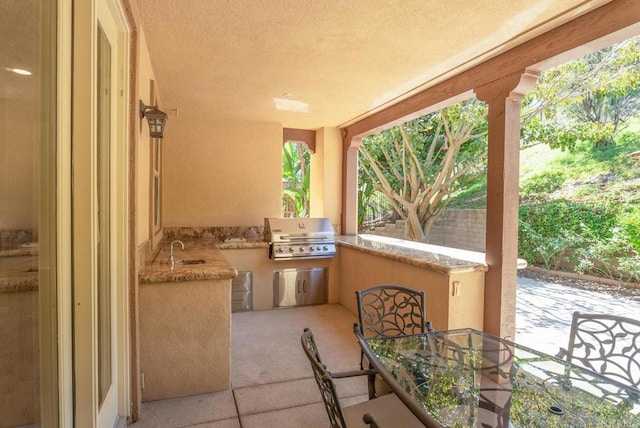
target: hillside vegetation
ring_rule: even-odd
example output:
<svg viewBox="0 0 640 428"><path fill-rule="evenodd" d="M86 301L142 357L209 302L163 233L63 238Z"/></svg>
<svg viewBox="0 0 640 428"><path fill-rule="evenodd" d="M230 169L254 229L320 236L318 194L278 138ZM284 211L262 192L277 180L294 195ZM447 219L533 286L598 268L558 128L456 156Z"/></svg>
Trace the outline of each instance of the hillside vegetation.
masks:
<svg viewBox="0 0 640 428"><path fill-rule="evenodd" d="M572 151L551 148L545 144L540 144L521 150L520 183L520 225L519 240L520 256L527 260L529 264L551 269L575 271L625 281L640 282L640 159L629 157L630 153L640 150L640 120L635 119L629 128L619 134L614 144L597 147L590 143L578 143ZM480 180L456 196L450 207L456 208L484 208L486 200L486 180Z"/></svg>

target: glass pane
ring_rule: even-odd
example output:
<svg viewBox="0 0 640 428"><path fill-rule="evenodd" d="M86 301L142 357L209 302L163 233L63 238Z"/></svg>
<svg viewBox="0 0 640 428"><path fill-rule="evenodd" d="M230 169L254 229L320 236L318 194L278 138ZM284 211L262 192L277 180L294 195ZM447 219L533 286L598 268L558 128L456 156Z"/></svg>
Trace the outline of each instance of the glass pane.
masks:
<svg viewBox="0 0 640 428"><path fill-rule="evenodd" d="M57 426L57 315L55 311L56 295L56 201L55 81L56 1L0 1L0 122L0 339L0 426Z"/></svg>
<svg viewBox="0 0 640 428"><path fill-rule="evenodd" d="M160 138L154 138L152 141L153 177L152 189L153 213L153 225L152 229L155 234L158 231L161 225L160 200L160 176L161 154Z"/></svg>
<svg viewBox="0 0 640 428"><path fill-rule="evenodd" d="M159 173L160 163L160 140L158 139L153 139L154 155L153 154L154 164L154 173Z"/></svg>
<svg viewBox="0 0 640 428"><path fill-rule="evenodd" d="M110 141L111 116L110 112L111 102L111 48L107 39L103 32L99 29L98 36L98 98L97 121L97 163L98 225L99 229L98 244L98 347L99 401L101 405L111 385L111 301L110 250Z"/></svg>
<svg viewBox="0 0 640 428"><path fill-rule="evenodd" d="M159 176L155 175L153 178L154 183L153 192L153 201L154 207L153 211L154 219L154 231L159 225L160 210L159 197Z"/></svg>

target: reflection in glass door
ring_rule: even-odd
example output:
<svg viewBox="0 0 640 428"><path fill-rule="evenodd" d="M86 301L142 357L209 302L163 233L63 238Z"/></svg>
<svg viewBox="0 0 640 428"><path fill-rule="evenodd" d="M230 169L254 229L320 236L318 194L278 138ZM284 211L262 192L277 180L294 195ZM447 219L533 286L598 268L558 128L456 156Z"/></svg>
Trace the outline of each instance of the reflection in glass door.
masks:
<svg viewBox="0 0 640 428"><path fill-rule="evenodd" d="M57 331L56 234L56 141L55 137L56 107L56 1L33 0L29 1L0 1L0 122L0 339L0 426L39 426L54 427L58 425Z"/></svg>

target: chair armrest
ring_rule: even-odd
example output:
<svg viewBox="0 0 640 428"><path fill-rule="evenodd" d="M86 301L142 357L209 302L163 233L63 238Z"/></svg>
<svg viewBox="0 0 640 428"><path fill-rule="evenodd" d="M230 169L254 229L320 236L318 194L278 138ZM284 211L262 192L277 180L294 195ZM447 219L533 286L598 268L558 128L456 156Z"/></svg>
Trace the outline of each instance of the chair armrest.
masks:
<svg viewBox="0 0 640 428"><path fill-rule="evenodd" d="M372 414L368 413L365 413L362 418L364 423L369 425L370 428L379 428L379 426L376 421Z"/></svg>
<svg viewBox="0 0 640 428"><path fill-rule="evenodd" d="M375 375L376 372L372 369L367 369L363 370L354 370L336 373L330 372L329 373L332 379L346 378L351 377L367 375L367 376L374 375Z"/></svg>

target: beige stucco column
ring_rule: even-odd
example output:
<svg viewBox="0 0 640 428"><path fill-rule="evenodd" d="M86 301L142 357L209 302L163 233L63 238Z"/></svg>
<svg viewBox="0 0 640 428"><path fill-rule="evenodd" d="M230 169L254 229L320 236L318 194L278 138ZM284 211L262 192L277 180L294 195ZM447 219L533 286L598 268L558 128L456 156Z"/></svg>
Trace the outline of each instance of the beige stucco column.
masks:
<svg viewBox="0 0 640 428"><path fill-rule="evenodd" d="M485 277L484 330L498 336L513 339L515 335L515 323L518 241L519 177L520 123L521 101L524 95L533 88L539 76L538 72L522 71L475 89L477 98L488 104L488 151L486 237L486 260L489 267Z"/></svg>
<svg viewBox="0 0 640 428"><path fill-rule="evenodd" d="M315 153L311 158L311 188L310 211L311 217L328 217L334 225L341 222L340 216L342 208L342 199L336 197L342 190L341 177L342 159L342 137L338 128L327 127L316 129Z"/></svg>
<svg viewBox="0 0 640 428"><path fill-rule="evenodd" d="M346 138L343 134L343 154L342 177L342 215L341 213L342 234L347 235L353 235L357 234L358 196L358 150L362 141L362 138Z"/></svg>

